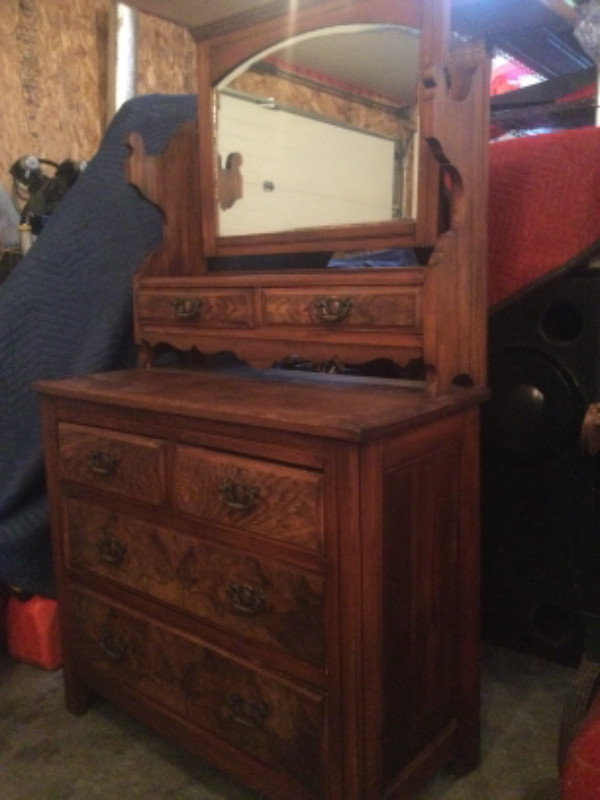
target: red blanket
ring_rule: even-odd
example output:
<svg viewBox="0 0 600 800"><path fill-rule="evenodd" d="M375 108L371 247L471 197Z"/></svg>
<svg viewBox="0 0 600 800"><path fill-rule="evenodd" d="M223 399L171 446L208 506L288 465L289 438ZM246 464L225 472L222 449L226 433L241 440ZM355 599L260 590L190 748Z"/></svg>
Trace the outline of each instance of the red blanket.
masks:
<svg viewBox="0 0 600 800"><path fill-rule="evenodd" d="M565 264L600 238L600 128L583 128L492 143L490 147L489 262L489 305L493 306L521 289L532 281Z"/></svg>

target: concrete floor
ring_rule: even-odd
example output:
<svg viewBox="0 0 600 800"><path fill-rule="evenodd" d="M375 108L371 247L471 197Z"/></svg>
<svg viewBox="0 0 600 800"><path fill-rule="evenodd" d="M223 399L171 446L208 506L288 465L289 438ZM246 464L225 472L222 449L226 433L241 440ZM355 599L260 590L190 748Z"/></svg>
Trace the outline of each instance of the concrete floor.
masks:
<svg viewBox="0 0 600 800"><path fill-rule="evenodd" d="M63 707L61 671L49 672L14 661L0 652L0 799L5 800L236 800L260 800L260 796L155 735L106 701L100 700L82 717L73 717ZM556 786L556 744L562 707L575 675L575 670L501 649L485 647L483 652L482 711L483 724L482 763L479 769L459 781L446 774L440 775L417 800L533 800L537 793L531 794L532 787Z"/></svg>

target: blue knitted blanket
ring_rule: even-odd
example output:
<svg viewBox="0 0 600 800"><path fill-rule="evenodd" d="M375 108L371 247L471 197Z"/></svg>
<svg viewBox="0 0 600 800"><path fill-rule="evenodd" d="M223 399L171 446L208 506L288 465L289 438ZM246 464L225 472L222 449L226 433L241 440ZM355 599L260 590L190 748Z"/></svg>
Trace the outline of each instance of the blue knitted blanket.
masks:
<svg viewBox="0 0 600 800"><path fill-rule="evenodd" d="M133 130L142 133L148 154L162 152L178 126L196 116L196 96L149 95L127 102L115 116L96 155L50 219L35 244L0 287L0 582L32 593L53 595L54 587L38 396L30 386L38 379L60 378L133 366L136 357L132 336L132 277L148 253L160 246L162 235L161 213L125 181L126 135Z"/></svg>

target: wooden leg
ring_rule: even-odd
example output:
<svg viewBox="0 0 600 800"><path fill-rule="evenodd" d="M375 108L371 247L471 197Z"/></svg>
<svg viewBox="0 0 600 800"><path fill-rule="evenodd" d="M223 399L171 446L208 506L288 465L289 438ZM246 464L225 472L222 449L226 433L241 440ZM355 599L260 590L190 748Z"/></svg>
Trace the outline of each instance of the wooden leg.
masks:
<svg viewBox="0 0 600 800"><path fill-rule="evenodd" d="M479 699L477 698L459 722L459 727L457 733L457 742L456 755L452 763L452 772L457 777L462 777L478 767L480 762L480 720Z"/></svg>

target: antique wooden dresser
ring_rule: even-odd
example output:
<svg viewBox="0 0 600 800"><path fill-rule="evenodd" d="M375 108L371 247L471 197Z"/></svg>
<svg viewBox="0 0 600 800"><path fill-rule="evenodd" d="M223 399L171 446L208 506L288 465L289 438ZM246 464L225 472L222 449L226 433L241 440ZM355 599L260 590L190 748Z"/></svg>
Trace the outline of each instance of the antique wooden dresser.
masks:
<svg viewBox="0 0 600 800"><path fill-rule="evenodd" d="M438 769L451 763L459 776L477 764L479 744L478 413L485 391L485 231L488 60L477 47L450 49L446 0L302 0L294 2L257 2L216 24L193 29L198 49L198 124L182 127L163 154L147 156L140 136L132 135L128 179L165 212L164 244L142 267L135 280L135 332L140 348L140 368L40 384L62 630L67 707L81 714L97 692L273 800L373 800L414 797ZM383 179L375 153L382 138L392 178L386 211L339 211L347 197L368 192L364 181L330 196L331 176L291 209L305 223L293 227L277 213L289 203L285 191L296 147L266 169L256 167L253 145L225 129L244 106L243 135L257 106L283 111L284 140L333 137L332 162L348 129L366 149L378 185ZM344 65L386 50L388 37L403 59L415 52L411 75L400 89L356 86L357 78L328 71L324 55L342 47ZM270 120L262 130L268 159L277 159L278 135ZM310 91L310 113L300 95Z"/></svg>

